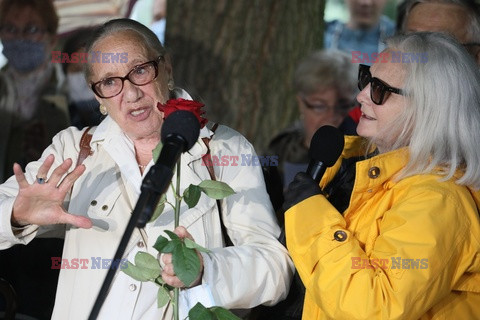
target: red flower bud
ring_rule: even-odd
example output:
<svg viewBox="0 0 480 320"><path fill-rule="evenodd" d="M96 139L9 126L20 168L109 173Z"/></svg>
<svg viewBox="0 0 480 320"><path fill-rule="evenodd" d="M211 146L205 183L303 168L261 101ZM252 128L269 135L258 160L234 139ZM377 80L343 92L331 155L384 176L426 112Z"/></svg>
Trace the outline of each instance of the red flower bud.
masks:
<svg viewBox="0 0 480 320"><path fill-rule="evenodd" d="M192 112L196 117L200 123L200 127L203 128L208 121L207 119L202 117L206 112L201 109L205 104L192 100L187 100L180 98L176 99L172 99L168 100L165 104L157 103L157 107L160 111L164 112L164 119L166 119L169 115L175 111L180 110L184 110Z"/></svg>

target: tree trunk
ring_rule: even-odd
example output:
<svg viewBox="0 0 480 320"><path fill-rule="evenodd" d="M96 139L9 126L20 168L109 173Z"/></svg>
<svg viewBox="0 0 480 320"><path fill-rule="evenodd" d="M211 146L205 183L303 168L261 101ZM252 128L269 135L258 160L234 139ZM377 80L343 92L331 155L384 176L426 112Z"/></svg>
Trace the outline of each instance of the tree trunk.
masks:
<svg viewBox="0 0 480 320"><path fill-rule="evenodd" d="M293 73L298 61L312 51L323 47L323 13L325 4L324 0L176 0L167 2L166 46L172 56L175 84L184 88L195 98L206 103L207 117L211 120L230 126L245 135L255 146L259 154L264 149L273 135L296 119L298 115L292 84Z"/></svg>

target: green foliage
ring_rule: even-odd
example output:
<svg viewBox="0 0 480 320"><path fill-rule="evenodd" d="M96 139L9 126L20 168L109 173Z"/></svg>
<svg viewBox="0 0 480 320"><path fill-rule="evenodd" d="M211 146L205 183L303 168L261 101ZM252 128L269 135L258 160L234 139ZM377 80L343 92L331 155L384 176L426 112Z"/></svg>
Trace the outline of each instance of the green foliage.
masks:
<svg viewBox="0 0 480 320"><path fill-rule="evenodd" d="M160 141L152 152L153 156L153 160L155 164L156 163L161 152L161 150L163 146L162 142Z"/></svg>
<svg viewBox="0 0 480 320"><path fill-rule="evenodd" d="M199 277L201 270L201 263L198 251L205 252L209 252L209 250L199 245L190 239L186 238L183 239L170 230L163 230L170 238L170 240L160 235L153 246L159 253L168 253L172 254L172 263L174 267L176 276L188 287ZM135 257L135 265L128 261L127 268L122 269L123 272L138 281L151 281L157 284L159 288L157 295L157 304L158 308L164 307L168 302L173 299L173 305L178 306L176 299L178 295L178 288L174 288L166 284L161 277L162 269L157 258L146 252L138 252ZM179 209L181 200L184 200L189 209L196 206L201 196L202 192L214 199L222 199L235 193L227 184L219 181L206 180L197 185L191 184L184 192L182 197L178 195L179 185L176 186L176 202L175 206L168 202L164 193L159 201L150 222L154 221L163 213L166 203L171 204L175 211L175 218L178 222ZM197 305L189 311L189 319L204 319L235 320L240 319L227 310L219 307L206 308L198 302ZM153 151L153 159L157 162L162 147L161 142ZM178 318L178 311L174 311L175 318ZM181 174L177 166L177 175ZM175 295L171 295L175 289Z"/></svg>
<svg viewBox="0 0 480 320"><path fill-rule="evenodd" d="M203 180L198 186L201 190L203 192L209 197L215 199L222 199L231 195L235 194L234 190L224 182L211 180Z"/></svg>
<svg viewBox="0 0 480 320"><path fill-rule="evenodd" d="M138 281L150 281L154 280L159 277L162 271L159 263L157 259L148 253L144 252L138 252L135 257L135 265L128 261L127 268L122 269L122 271L131 277Z"/></svg>
<svg viewBox="0 0 480 320"><path fill-rule="evenodd" d="M228 310L220 307L205 308L202 304L198 303L189 311L189 320L240 320L242 319L236 316Z"/></svg>
<svg viewBox="0 0 480 320"><path fill-rule="evenodd" d="M163 194L160 199L152 216L149 222L153 222L154 221L163 213L166 201L166 194Z"/></svg>
<svg viewBox="0 0 480 320"><path fill-rule="evenodd" d="M191 184L190 185L184 192L183 197L183 198L186 203L190 209L191 208L194 207L198 202L200 198L201 194L201 188L198 186Z"/></svg>

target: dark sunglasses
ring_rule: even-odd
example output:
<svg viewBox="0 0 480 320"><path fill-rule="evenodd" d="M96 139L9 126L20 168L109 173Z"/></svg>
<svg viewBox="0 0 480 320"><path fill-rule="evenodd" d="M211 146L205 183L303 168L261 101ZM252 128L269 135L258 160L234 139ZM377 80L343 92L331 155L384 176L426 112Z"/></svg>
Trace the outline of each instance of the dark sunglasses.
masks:
<svg viewBox="0 0 480 320"><path fill-rule="evenodd" d="M370 66L361 64L359 66L358 83L358 87L361 91L369 84L371 85L370 90L370 95L371 99L375 104L380 105L384 103L391 93L403 95L403 91L400 89L392 87L387 84L381 80L372 76L370 72Z"/></svg>

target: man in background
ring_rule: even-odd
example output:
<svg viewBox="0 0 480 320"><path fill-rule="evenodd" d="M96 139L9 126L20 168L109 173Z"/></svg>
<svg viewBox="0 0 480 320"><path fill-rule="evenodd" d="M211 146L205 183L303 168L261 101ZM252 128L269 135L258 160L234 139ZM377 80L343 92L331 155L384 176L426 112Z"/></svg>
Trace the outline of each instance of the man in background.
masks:
<svg viewBox="0 0 480 320"><path fill-rule="evenodd" d="M452 36L464 46L480 65L480 12L478 6L474 0L407 0L405 12L401 28L402 32L406 33L424 31L441 32L449 34Z"/></svg>
<svg viewBox="0 0 480 320"><path fill-rule="evenodd" d="M327 22L324 37L324 48L329 49L338 49L346 52L350 55L352 51L360 52L362 56L365 55L372 58L372 54L381 52L385 47L383 41L386 37L393 35L395 28L394 22L387 17L382 15L386 0L346 0L349 12L349 19L346 24L338 20Z"/></svg>

